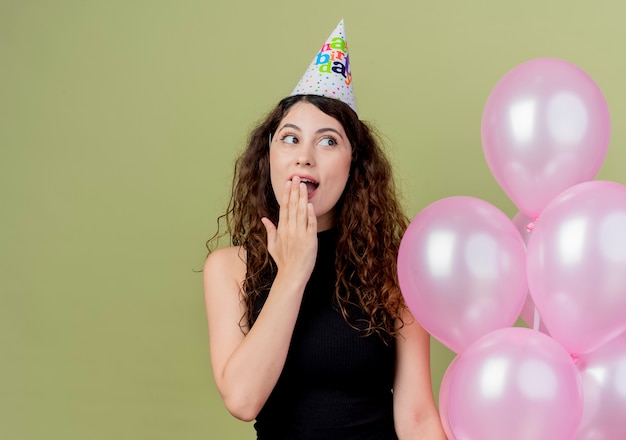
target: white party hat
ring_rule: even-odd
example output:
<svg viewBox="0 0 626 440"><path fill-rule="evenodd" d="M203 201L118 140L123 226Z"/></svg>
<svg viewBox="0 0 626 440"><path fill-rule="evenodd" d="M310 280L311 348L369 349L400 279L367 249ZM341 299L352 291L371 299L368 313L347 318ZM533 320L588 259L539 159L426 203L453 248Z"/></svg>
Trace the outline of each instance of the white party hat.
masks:
<svg viewBox="0 0 626 440"><path fill-rule="evenodd" d="M345 33L343 18L323 45L298 83L291 95L318 95L336 99L348 104L356 113L353 91L347 40Z"/></svg>

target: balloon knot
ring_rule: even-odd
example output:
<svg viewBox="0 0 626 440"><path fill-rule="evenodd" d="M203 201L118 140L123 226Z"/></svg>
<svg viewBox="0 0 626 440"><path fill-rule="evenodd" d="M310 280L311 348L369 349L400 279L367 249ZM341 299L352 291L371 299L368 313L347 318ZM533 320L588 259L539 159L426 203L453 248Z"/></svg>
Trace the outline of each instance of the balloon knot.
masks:
<svg viewBox="0 0 626 440"><path fill-rule="evenodd" d="M528 232L532 232L534 230L537 220L537 218L536 218L531 221L531 222L526 225L526 228Z"/></svg>
<svg viewBox="0 0 626 440"><path fill-rule="evenodd" d="M576 354L571 353L569 354L571 358L575 365L576 364L577 364L580 358L580 356Z"/></svg>

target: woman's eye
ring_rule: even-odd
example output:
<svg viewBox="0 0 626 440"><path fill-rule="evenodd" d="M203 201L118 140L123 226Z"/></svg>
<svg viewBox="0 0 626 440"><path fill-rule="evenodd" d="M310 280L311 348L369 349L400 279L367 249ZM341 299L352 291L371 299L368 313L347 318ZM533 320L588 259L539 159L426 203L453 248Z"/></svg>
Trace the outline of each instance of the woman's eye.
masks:
<svg viewBox="0 0 626 440"><path fill-rule="evenodd" d="M326 137L328 138L324 138L321 140L321 144L325 146L332 146L337 145L337 143L335 139L331 137Z"/></svg>
<svg viewBox="0 0 626 440"><path fill-rule="evenodd" d="M297 138L293 135L287 135L282 138L282 141L288 144L296 144L297 142Z"/></svg>

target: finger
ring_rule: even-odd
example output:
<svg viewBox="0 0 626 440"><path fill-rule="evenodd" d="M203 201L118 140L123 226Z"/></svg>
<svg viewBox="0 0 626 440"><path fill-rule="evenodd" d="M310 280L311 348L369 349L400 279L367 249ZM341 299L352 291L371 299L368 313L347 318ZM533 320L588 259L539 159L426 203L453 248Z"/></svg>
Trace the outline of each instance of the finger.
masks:
<svg viewBox="0 0 626 440"><path fill-rule="evenodd" d="M295 176L292 180L290 198L290 203L292 207L297 207L299 195L300 193L300 188L303 183L301 182L299 177Z"/></svg>
<svg viewBox="0 0 626 440"><path fill-rule="evenodd" d="M317 218L315 214L314 208L312 203L308 203L307 206L307 229L310 233L315 234L317 233Z"/></svg>
<svg viewBox="0 0 626 440"><path fill-rule="evenodd" d="M273 242L276 236L276 227L267 217L263 217L261 220L265 228L267 235L268 242Z"/></svg>
<svg viewBox="0 0 626 440"><path fill-rule="evenodd" d="M288 206L289 212L289 225L294 229L297 225L297 219L300 189L301 182L298 176L293 178L291 185L291 190L289 196L289 202Z"/></svg>
<svg viewBox="0 0 626 440"><path fill-rule="evenodd" d="M268 251L273 248L273 246L276 240L277 230L275 225L267 218L263 217L261 220L265 228L267 235L267 243Z"/></svg>
<svg viewBox="0 0 626 440"><path fill-rule="evenodd" d="M298 222L302 224L305 228L307 226L308 222L307 223L308 209L308 192L307 187L305 183L299 183L299 194L298 203L297 218Z"/></svg>

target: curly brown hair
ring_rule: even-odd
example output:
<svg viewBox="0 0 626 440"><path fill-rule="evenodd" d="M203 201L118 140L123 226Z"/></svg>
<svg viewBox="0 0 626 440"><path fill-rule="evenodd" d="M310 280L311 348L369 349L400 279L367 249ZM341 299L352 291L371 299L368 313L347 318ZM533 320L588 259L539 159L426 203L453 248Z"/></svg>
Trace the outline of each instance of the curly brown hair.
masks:
<svg viewBox="0 0 626 440"><path fill-rule="evenodd" d="M212 242L229 233L233 245L244 247L247 274L241 288L246 311L241 323L243 332L255 322L254 305L261 294L269 289L276 274L276 268L267 249L266 232L260 218L266 217L277 225L280 208L270 183L269 139L292 106L299 102L309 102L342 124L352 147L352 159L349 178L343 193L335 208L335 226L338 237L336 271L337 277L335 297L346 322L357 329L348 311L355 304L369 317L364 329L366 335L377 333L385 340L397 335L405 305L399 287L397 275L397 255L400 242L408 223L397 196L391 173L391 165L381 148L375 133L349 106L339 100L312 95L295 95L283 99L250 134L247 148L236 161L230 202L225 213L219 217L218 222L225 221L227 230L220 234L219 230L206 244L210 252Z"/></svg>

